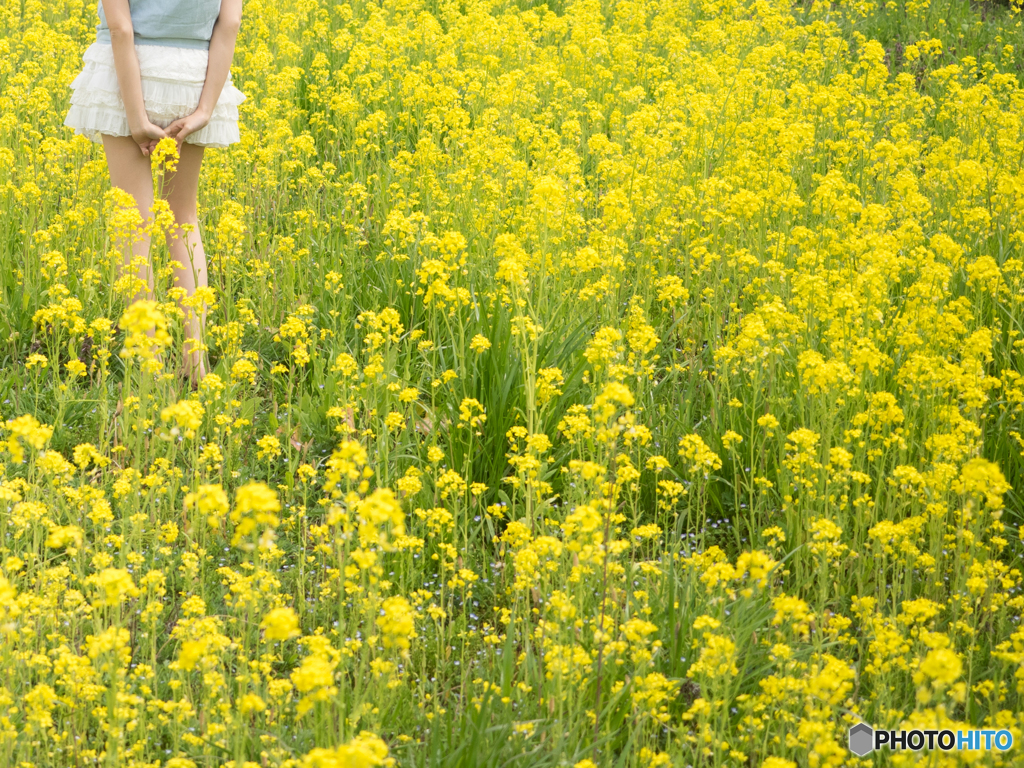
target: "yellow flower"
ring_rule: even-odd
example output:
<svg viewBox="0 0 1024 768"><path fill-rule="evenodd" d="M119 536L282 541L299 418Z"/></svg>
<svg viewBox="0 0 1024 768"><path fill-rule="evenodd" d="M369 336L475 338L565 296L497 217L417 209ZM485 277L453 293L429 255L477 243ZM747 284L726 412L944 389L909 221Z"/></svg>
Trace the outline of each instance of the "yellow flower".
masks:
<svg viewBox="0 0 1024 768"><path fill-rule="evenodd" d="M253 693L247 693L239 699L238 707L240 712L244 715L253 712L263 712L266 708L266 704L262 698Z"/></svg>
<svg viewBox="0 0 1024 768"><path fill-rule="evenodd" d="M687 676L701 676L706 679L717 680L737 675L739 670L735 663L737 655L735 643L730 639L720 635L705 633L704 638L704 644L698 659L687 672Z"/></svg>
<svg viewBox="0 0 1024 768"><path fill-rule="evenodd" d="M127 358L136 357L149 361L161 349L170 345L172 340L168 332L168 320L159 309L156 301L140 300L130 305L119 320L119 324L128 334L121 355Z"/></svg>
<svg viewBox="0 0 1024 768"><path fill-rule="evenodd" d="M464 398L461 403L459 408L460 412L459 425L467 425L474 429L480 426L487 418L483 407L481 403L475 399L471 398Z"/></svg>
<svg viewBox="0 0 1024 768"><path fill-rule="evenodd" d="M398 596L385 599L381 606L381 615L377 618L376 622L382 633L382 641L385 648L397 648L404 652L409 651L411 639L416 638L415 625L415 612L406 598Z"/></svg>
<svg viewBox="0 0 1024 768"><path fill-rule="evenodd" d="M276 513L282 508L276 492L263 483L251 482L237 489L234 509L230 512L230 518L236 526L231 542L233 546L237 546L260 526L275 527L280 523Z"/></svg>
<svg viewBox="0 0 1024 768"><path fill-rule="evenodd" d="M265 513L271 513L279 511L281 507L276 492L262 483L252 482L238 488L236 492L235 505L235 511L241 514L246 514L250 512Z"/></svg>
<svg viewBox="0 0 1024 768"><path fill-rule="evenodd" d="M304 638L301 642L309 648L310 652L298 667L292 671L290 678L296 690L304 694L297 707L298 715L305 715L317 702L326 700L338 690L333 684L334 678L334 671L340 657L339 652L331 646L325 637L314 635Z"/></svg>
<svg viewBox="0 0 1024 768"><path fill-rule="evenodd" d="M698 434L690 434L680 437L678 454L687 461L687 472L691 475L702 474L706 479L709 472L720 469L722 465L721 459L707 446Z"/></svg>
<svg viewBox="0 0 1024 768"><path fill-rule="evenodd" d="M262 620L260 626L264 631L264 638L269 641L283 641L300 635L298 618L293 609L289 607L281 607L269 611Z"/></svg>
<svg viewBox="0 0 1024 768"><path fill-rule="evenodd" d="M216 484L201 484L196 491L186 494L184 501L186 508L194 506L201 514L206 515L209 527L218 528L223 517L228 511L229 505L228 496L221 486Z"/></svg>
<svg viewBox="0 0 1024 768"><path fill-rule="evenodd" d="M727 449L731 449L734 444L742 443L743 437L737 433L731 430L727 430L722 436L722 440L723 446Z"/></svg>
<svg viewBox="0 0 1024 768"><path fill-rule="evenodd" d="M71 525L69 526L54 526L50 528L45 544L48 548L58 549L67 547L71 545L78 547L82 546L83 536L83 530L77 526Z"/></svg>
<svg viewBox="0 0 1024 768"><path fill-rule="evenodd" d="M184 437L189 438L195 437L195 431L202 425L204 410L202 404L193 400L182 400L161 410L161 421L166 422L174 421L176 425L171 434L177 434L179 428L184 429Z"/></svg>
<svg viewBox="0 0 1024 768"><path fill-rule="evenodd" d="M278 456L281 452L281 444L277 437L270 435L265 435L257 441L256 445L258 449L257 454L257 459L272 459Z"/></svg>
<svg viewBox="0 0 1024 768"><path fill-rule="evenodd" d="M82 376L87 372L87 367L84 363L77 359L69 360L65 365L65 369L70 376L74 379Z"/></svg>
<svg viewBox="0 0 1024 768"><path fill-rule="evenodd" d="M127 570L118 568L107 568L87 578L86 582L96 587L98 591L98 595L93 605L112 607L119 605L121 601L127 598L138 596L139 590L134 583L131 575Z"/></svg>
<svg viewBox="0 0 1024 768"><path fill-rule="evenodd" d="M799 634L806 635L809 629L808 624L813 617L807 604L799 598L786 595L779 595L773 599L772 603L775 613L771 621L772 626L777 626L787 623Z"/></svg>
<svg viewBox="0 0 1024 768"><path fill-rule="evenodd" d="M32 416L28 414L6 421L5 425L10 434L7 440L7 448L15 464L21 463L24 459L24 452L21 445L22 442L36 450L41 450L49 440L53 432L53 428L39 422Z"/></svg>
<svg viewBox="0 0 1024 768"><path fill-rule="evenodd" d="M618 382L611 382L605 386L601 393L594 399L594 411L597 415L597 421L606 422L615 414L619 407L628 407L634 405L634 398L628 387Z"/></svg>
<svg viewBox="0 0 1024 768"><path fill-rule="evenodd" d="M306 754L302 759L301 768L375 768L380 765L388 768L395 764L395 759L388 757L388 747L378 736L364 730L351 741L333 749L317 748Z"/></svg>
<svg viewBox="0 0 1024 768"><path fill-rule="evenodd" d="M0 632L6 632L13 628L7 622L21 614L21 609L17 602L17 592L4 575L0 574ZM12 562L13 558L9 558L5 563L5 568L12 573L17 572L23 566L22 562Z"/></svg>
<svg viewBox="0 0 1024 768"><path fill-rule="evenodd" d="M947 686L952 684L960 677L962 670L962 662L956 653L946 648L938 648L930 651L921 662L914 676L914 683L920 684L930 681L933 687Z"/></svg>
<svg viewBox="0 0 1024 768"><path fill-rule="evenodd" d="M208 643L204 638L200 640L188 640L183 642L179 652L178 665L182 670L191 671L205 654Z"/></svg>
<svg viewBox="0 0 1024 768"><path fill-rule="evenodd" d="M306 693L318 688L329 686L333 681L333 672L334 664L325 658L317 655L313 655L305 658L300 666L291 673L291 679L298 691Z"/></svg>
<svg viewBox="0 0 1024 768"><path fill-rule="evenodd" d="M177 143L172 137L164 137L158 141L156 146L151 153L152 162L158 167L162 167L167 173L172 172L176 169L179 156Z"/></svg>

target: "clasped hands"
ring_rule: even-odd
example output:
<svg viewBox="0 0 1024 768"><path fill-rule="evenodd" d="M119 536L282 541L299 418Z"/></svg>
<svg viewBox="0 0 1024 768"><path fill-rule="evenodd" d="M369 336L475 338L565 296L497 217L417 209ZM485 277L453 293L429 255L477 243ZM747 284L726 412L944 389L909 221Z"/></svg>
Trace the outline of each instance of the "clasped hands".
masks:
<svg viewBox="0 0 1024 768"><path fill-rule="evenodd" d="M131 136L138 144L144 156L149 156L155 148L160 139L167 137L175 139L179 149L188 135L200 130L208 124L210 117L209 113L199 107L191 114L173 121L167 128L161 128L150 121L147 117L138 125L131 128Z"/></svg>

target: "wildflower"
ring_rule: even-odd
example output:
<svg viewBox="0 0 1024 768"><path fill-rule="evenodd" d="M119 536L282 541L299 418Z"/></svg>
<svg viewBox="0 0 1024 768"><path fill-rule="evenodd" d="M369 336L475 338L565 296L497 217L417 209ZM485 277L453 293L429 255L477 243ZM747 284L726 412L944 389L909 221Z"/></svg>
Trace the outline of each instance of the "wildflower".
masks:
<svg viewBox="0 0 1024 768"><path fill-rule="evenodd" d="M930 650L920 664L914 676L914 682L920 685L928 681L935 687L952 685L960 676L962 671L962 662L955 652L946 648Z"/></svg>
<svg viewBox="0 0 1024 768"><path fill-rule="evenodd" d="M281 444L277 437L270 435L265 435L257 441L257 458L271 460L277 457L281 452Z"/></svg>
<svg viewBox="0 0 1024 768"><path fill-rule="evenodd" d="M780 595L773 599L772 605L775 610L775 614L771 621L772 626L777 626L788 623L797 634L805 636L809 630L808 624L812 617L806 603L799 598L785 595Z"/></svg>
<svg viewBox="0 0 1024 768"><path fill-rule="evenodd" d="M766 430L766 432L769 437L774 434L774 430L779 427L780 423L774 415L770 414L765 414L757 419L757 424Z"/></svg>
<svg viewBox="0 0 1024 768"><path fill-rule="evenodd" d="M264 631L264 638L269 641L283 641L300 635L298 619L293 609L286 607L274 609L267 613L261 622L260 626Z"/></svg>
<svg viewBox="0 0 1024 768"><path fill-rule="evenodd" d="M598 330L594 337L588 344L584 352L584 357L597 369L605 368L620 357L624 351L624 347L620 343L622 339L622 334L619 330L609 327L605 327Z"/></svg>
<svg viewBox="0 0 1024 768"><path fill-rule="evenodd" d="M13 628L9 622L21 613L21 608L17 602L17 592L10 582L4 575L0 574L0 633L5 633ZM17 563L12 563L10 557L5 563L5 569L12 573L21 569L13 567Z"/></svg>
<svg viewBox="0 0 1024 768"><path fill-rule="evenodd" d="M83 443L76 446L73 452L73 459L80 469L85 470L91 464L101 468L106 466L110 463L110 459L99 452L93 444L89 443Z"/></svg>
<svg viewBox="0 0 1024 768"><path fill-rule="evenodd" d="M340 492L336 490L338 485L343 479L349 482L356 481L361 478L368 459L366 449L359 442L352 440L344 440L333 452L326 464L327 469L325 473L326 479L324 490L336 495Z"/></svg>
<svg viewBox="0 0 1024 768"><path fill-rule="evenodd" d="M245 715L256 712L263 712L266 708L266 703L261 697L253 693L247 693L241 697L238 703L238 708L241 714Z"/></svg>
<svg viewBox="0 0 1024 768"><path fill-rule="evenodd" d="M319 748L313 749L302 758L301 768L373 768L381 765L389 768L395 764L395 759L388 757L388 747L379 737L367 731L363 731L350 741L336 748L331 749Z"/></svg>
<svg viewBox="0 0 1024 768"><path fill-rule="evenodd" d="M250 386L255 385L255 381L257 369L251 360L243 358L232 364L230 375L232 380L238 382L247 382Z"/></svg>
<svg viewBox="0 0 1024 768"><path fill-rule="evenodd" d="M542 369L538 371L537 380L537 392L536 396L538 405L543 406L550 402L557 396L563 394L560 388L564 383L564 377L562 372L559 368L553 367Z"/></svg>
<svg viewBox="0 0 1024 768"><path fill-rule="evenodd" d="M31 730L45 730L53 727L53 722L51 714L52 710L59 700L52 687L43 683L39 683L26 693L24 700L28 711L27 717Z"/></svg>
<svg viewBox="0 0 1024 768"><path fill-rule="evenodd" d="M126 358L138 357L143 360L152 360L154 355L171 344L171 338L168 332L168 321L164 314L159 311L157 302L148 300L140 300L130 305L120 319L119 324L128 334L122 354Z"/></svg>
<svg viewBox="0 0 1024 768"><path fill-rule="evenodd" d="M219 484L203 484L198 487L197 491L186 494L184 503L187 508L195 506L199 513L205 515L210 527L219 528L221 521L228 511L229 505L227 494Z"/></svg>
<svg viewBox="0 0 1024 768"><path fill-rule="evenodd" d="M173 138L165 137L158 141L152 153L152 162L158 167L169 173L176 170L179 157L177 143Z"/></svg>
<svg viewBox="0 0 1024 768"><path fill-rule="evenodd" d="M178 667L186 671L191 671L196 665L205 655L208 643L204 638L199 640L188 640L183 642L179 651L178 662Z"/></svg>
<svg viewBox="0 0 1024 768"><path fill-rule="evenodd" d="M139 589L134 583L131 575L127 570L118 568L107 568L89 577L85 580L97 588L97 597L93 605L109 607L115 607L120 604L123 599L139 596Z"/></svg>
<svg viewBox="0 0 1024 768"><path fill-rule="evenodd" d="M175 421L175 426L172 430L172 434L178 434L178 429L185 429L184 436L188 440L195 436L195 432L202 424L204 410L202 404L193 400L182 400L161 410L161 421L166 422Z"/></svg>
<svg viewBox="0 0 1024 768"><path fill-rule="evenodd" d="M280 523L276 513L282 509L276 493L263 483L249 483L238 488L236 494L235 505L229 516L236 527L231 542L233 546L237 546L259 526L275 527Z"/></svg>
<svg viewBox="0 0 1024 768"><path fill-rule="evenodd" d="M77 526L71 525L69 526L54 526L50 528L45 544L48 548L59 549L72 545L77 548L81 547L83 539L83 530Z"/></svg>
<svg viewBox="0 0 1024 768"><path fill-rule="evenodd" d="M689 292L685 287L682 279L675 275L667 275L660 278L656 281L655 285L658 290L657 301L670 305L674 305L686 302L689 298Z"/></svg>
<svg viewBox="0 0 1024 768"><path fill-rule="evenodd" d="M472 339L470 343L470 348L479 354L488 350L491 346L491 342L484 336L480 334L476 334Z"/></svg>
<svg viewBox="0 0 1024 768"><path fill-rule="evenodd" d="M712 679L719 679L737 675L740 671L736 665L736 645L730 638L715 634L706 634L699 658L690 668L687 672L687 676L691 677L699 675Z"/></svg>
<svg viewBox="0 0 1024 768"><path fill-rule="evenodd" d="M310 652L289 676L297 691L304 694L297 708L301 716L310 710L316 702L323 701L333 695L337 690L334 684L334 671L340 655L323 637L313 636L302 640L310 647Z"/></svg>
<svg viewBox="0 0 1024 768"><path fill-rule="evenodd" d="M385 648L397 648L403 652L408 652L411 639L416 638L415 627L415 613L407 599L400 596L394 596L384 600L381 606L381 615L377 618L376 622L382 633L382 640Z"/></svg>
<svg viewBox="0 0 1024 768"><path fill-rule="evenodd" d="M743 437L737 433L731 430L727 430L722 436L722 441L723 445L727 450L731 450L734 444L738 444L743 441Z"/></svg>
<svg viewBox="0 0 1024 768"><path fill-rule="evenodd" d="M460 405L460 409L459 425L467 425L471 428L475 429L483 424L486 419L486 415L483 407L476 399L470 398L464 398Z"/></svg>
<svg viewBox="0 0 1024 768"><path fill-rule="evenodd" d="M20 417L6 421L5 425L10 434L7 439L7 449L11 456L14 463L18 464L24 461L23 443L38 451L42 449L49 440L53 432L53 428L39 422L32 416L27 414Z"/></svg>
<svg viewBox="0 0 1024 768"><path fill-rule="evenodd" d="M680 438L678 454L688 462L687 471L691 476L701 472L706 480L710 471L714 471L720 469L722 465L721 460L704 442L699 435L691 434Z"/></svg>
<svg viewBox="0 0 1024 768"><path fill-rule="evenodd" d="M626 386L617 382L611 382L605 386L601 393L594 399L594 411L597 415L597 419L602 422L607 422L615 413L619 407L628 407L634 404L634 397Z"/></svg>

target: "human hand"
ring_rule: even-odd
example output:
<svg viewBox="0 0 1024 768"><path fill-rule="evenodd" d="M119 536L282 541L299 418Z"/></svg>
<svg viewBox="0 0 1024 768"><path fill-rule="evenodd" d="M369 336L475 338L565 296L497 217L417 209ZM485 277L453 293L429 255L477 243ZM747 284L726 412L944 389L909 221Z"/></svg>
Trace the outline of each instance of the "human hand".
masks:
<svg viewBox="0 0 1024 768"><path fill-rule="evenodd" d="M156 146L159 140L167 136L167 132L147 119L138 125L130 128L132 137L138 144L144 156L149 156Z"/></svg>
<svg viewBox="0 0 1024 768"><path fill-rule="evenodd" d="M187 116L176 120L170 124L166 130L167 135L175 139L180 148L186 138L191 134L202 129L208 124L210 117L209 113L201 108L197 108L194 112Z"/></svg>

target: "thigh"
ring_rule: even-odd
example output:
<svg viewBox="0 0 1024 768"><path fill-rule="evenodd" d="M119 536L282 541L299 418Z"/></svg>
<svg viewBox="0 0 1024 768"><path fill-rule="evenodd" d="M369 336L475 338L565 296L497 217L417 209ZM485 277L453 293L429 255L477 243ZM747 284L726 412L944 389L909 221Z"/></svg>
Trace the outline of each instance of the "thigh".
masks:
<svg viewBox="0 0 1024 768"><path fill-rule="evenodd" d="M131 137L117 137L104 134L102 138L112 185L125 191L132 195L144 218L149 217L153 199L153 184L150 158L143 154L137 142Z"/></svg>
<svg viewBox="0 0 1024 768"><path fill-rule="evenodd" d="M188 223L196 218L196 211L199 175L205 147L197 146L186 142L181 145L176 169L167 175L163 184L162 194L169 204L177 222Z"/></svg>

